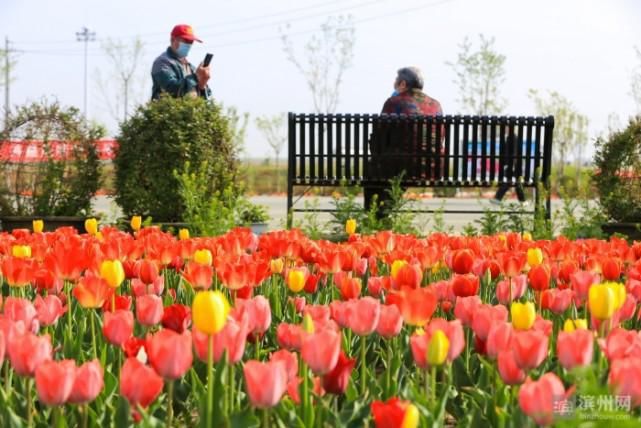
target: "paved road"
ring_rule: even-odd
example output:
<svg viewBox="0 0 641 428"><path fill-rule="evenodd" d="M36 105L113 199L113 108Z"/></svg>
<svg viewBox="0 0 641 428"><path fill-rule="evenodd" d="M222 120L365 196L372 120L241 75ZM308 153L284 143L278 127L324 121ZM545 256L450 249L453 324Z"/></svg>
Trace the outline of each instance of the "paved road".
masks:
<svg viewBox="0 0 641 428"><path fill-rule="evenodd" d="M452 210L472 210L497 209L495 205L490 204L488 199L456 197L458 198L444 198L422 199L416 202L418 207L436 210L442 207ZM269 225L270 230L284 228L286 219L286 196L255 196L250 198L252 203L265 205L271 218ZM101 213L106 222L118 218L122 213L111 197L96 197L93 206L95 211ZM444 215L446 224L452 227L455 232L463 231L464 226L481 218L483 214L457 214L449 213ZM312 203L317 199L319 208L332 208L331 197L304 197L294 205L303 209L305 201ZM417 218L417 224L423 229L430 229L432 214L419 214ZM331 220L331 215L327 213L318 213L318 220L322 223ZM562 201L553 200L552 207L554 212L562 206ZM303 213L295 213L295 219L303 219ZM508 203L513 200L505 199ZM526 209L532 210L531 206Z"/></svg>

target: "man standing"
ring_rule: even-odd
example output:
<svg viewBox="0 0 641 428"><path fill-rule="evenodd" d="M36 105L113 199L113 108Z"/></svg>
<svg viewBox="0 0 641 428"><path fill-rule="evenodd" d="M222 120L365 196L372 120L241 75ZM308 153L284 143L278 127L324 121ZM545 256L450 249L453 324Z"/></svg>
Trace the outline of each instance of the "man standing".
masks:
<svg viewBox="0 0 641 428"><path fill-rule="evenodd" d="M192 26L181 24L174 27L171 33L170 44L166 51L154 61L151 73L153 82L152 93L152 99L158 99L162 93L167 93L174 97L188 96L193 97L199 96L206 99L211 95L211 91L207 85L210 75L210 66L204 67L202 63L196 68L187 61L187 56L194 41L203 42L194 35Z"/></svg>

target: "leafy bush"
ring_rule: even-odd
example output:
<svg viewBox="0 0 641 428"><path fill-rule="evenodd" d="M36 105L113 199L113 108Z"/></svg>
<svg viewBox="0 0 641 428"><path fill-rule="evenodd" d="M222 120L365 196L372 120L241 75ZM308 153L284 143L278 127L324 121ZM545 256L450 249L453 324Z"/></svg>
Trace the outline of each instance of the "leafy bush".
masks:
<svg viewBox="0 0 641 428"><path fill-rule="evenodd" d="M183 221L187 203L181 193L179 178L174 172L182 173L187 163L204 166L199 172L199 199L208 200L229 190L233 196L240 192L235 184L238 171L237 146L234 142L232 124L219 105L197 98L179 98L163 97L138 108L135 114L122 124L119 138L120 148L115 159L116 179L116 200L127 216L134 215L152 216L155 221Z"/></svg>
<svg viewBox="0 0 641 428"><path fill-rule="evenodd" d="M43 100L16 108L16 112L9 115L7 124L2 135L3 140L23 141L26 143L41 142L45 160L38 162L30 162L5 160L0 165L2 180L0 184L0 214L4 215L69 216L90 214L91 201L100 185L100 167L95 145L95 141L105 135L104 127L96 125L86 125L84 119L77 108L71 107L63 108L57 101L51 102Z"/></svg>
<svg viewBox="0 0 641 428"><path fill-rule="evenodd" d="M598 139L596 143L595 162L596 170L593 177L599 194L600 202L608 216L612 219L619 222L636 221L641 220L641 117L637 117L630 120L628 127L624 130L612 133L607 139Z"/></svg>

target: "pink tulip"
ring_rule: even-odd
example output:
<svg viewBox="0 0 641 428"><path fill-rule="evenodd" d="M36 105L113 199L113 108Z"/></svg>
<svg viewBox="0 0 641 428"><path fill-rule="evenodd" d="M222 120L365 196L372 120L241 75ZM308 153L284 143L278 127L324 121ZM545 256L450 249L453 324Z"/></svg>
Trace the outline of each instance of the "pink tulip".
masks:
<svg viewBox="0 0 641 428"><path fill-rule="evenodd" d="M329 329L325 329L311 334L305 334L302 340L301 357L314 373L318 375L323 375L333 370L338 360L341 347L341 334Z"/></svg>
<svg viewBox="0 0 641 428"><path fill-rule="evenodd" d="M242 359L245 349L247 336L249 331L247 317L245 315L240 323L235 318L229 317L225 325L221 331L214 335L213 340L214 345L213 350L213 361L218 362L222 357L224 352L226 352L227 360L231 365L237 363ZM209 336L194 329L193 336L193 341L197 356L201 361L206 362L208 358L208 354Z"/></svg>
<svg viewBox="0 0 641 428"><path fill-rule="evenodd" d="M489 332L491 325L496 322L506 322L508 318L508 312L505 306L501 305L492 306L490 305L480 305L474 311L472 323L472 328L475 334L480 340L485 341Z"/></svg>
<svg viewBox="0 0 641 428"><path fill-rule="evenodd" d="M464 326L471 326L476 308L482 304L480 297L478 295L470 296L469 297L459 298L456 299L456 304L454 309L454 313L456 317L462 322Z"/></svg>
<svg viewBox="0 0 641 428"><path fill-rule="evenodd" d="M502 322L497 322L492 324L489 331L486 343L486 354L491 358L496 358L502 351L511 350L511 343L513 331L512 323Z"/></svg>
<svg viewBox="0 0 641 428"><path fill-rule="evenodd" d="M150 327L159 323L162 319L164 312L163 302L161 297L153 294L145 294L136 298L136 318L139 323L144 326Z"/></svg>
<svg viewBox="0 0 641 428"><path fill-rule="evenodd" d="M112 345L121 346L131 337L133 333L134 319L133 314L130 310L119 309L114 312L104 312L103 317L103 333L105 337Z"/></svg>
<svg viewBox="0 0 641 428"><path fill-rule="evenodd" d="M287 381L288 377L285 365L282 361L272 361L264 363L254 360L250 360L244 364L243 370L249 399L252 406L259 408L269 408L278 404L287 387Z"/></svg>
<svg viewBox="0 0 641 428"><path fill-rule="evenodd" d="M517 385L522 383L526 379L526 374L516 363L513 352L510 350L503 350L498 355L497 362L499 374L501 378L506 385Z"/></svg>
<svg viewBox="0 0 641 428"><path fill-rule="evenodd" d="M526 371L538 367L547 356L548 348L548 338L543 332L532 329L524 331L515 331L512 337L512 347L515 361L520 368Z"/></svg>
<svg viewBox="0 0 641 428"><path fill-rule="evenodd" d="M400 311L396 305L380 305L380 318L376 330L378 334L387 339L397 336L401 331L403 324L403 320Z"/></svg>
<svg viewBox="0 0 641 428"><path fill-rule="evenodd" d="M348 314L347 319L347 327L351 329L354 333L360 336L366 336L375 331L379 321L380 315L380 301L368 296L358 299L354 299L346 302Z"/></svg>
<svg viewBox="0 0 641 428"><path fill-rule="evenodd" d="M37 318L40 324L41 325L46 326L55 324L59 318L61 316L66 312L67 308L63 306L61 301L56 295L47 295L44 299L39 295L37 295L34 302L34 305L37 312Z"/></svg>
<svg viewBox="0 0 641 428"><path fill-rule="evenodd" d="M104 374L103 369L98 360L96 359L85 363L76 369L74 382L68 399L68 403L81 404L92 402L100 393L104 386Z"/></svg>
<svg viewBox="0 0 641 428"><path fill-rule="evenodd" d="M17 374L21 376L33 376L37 367L43 363L52 359L52 349L51 340L49 335L39 336L29 333L14 336L8 347L8 351L11 365Z"/></svg>
<svg viewBox="0 0 641 428"><path fill-rule="evenodd" d="M163 329L153 335L147 335L145 348L148 355L150 365L154 368L159 375L166 379L173 380L179 379L191 368L193 360L191 332L186 331L181 334L175 332L169 329Z"/></svg>
<svg viewBox="0 0 641 428"><path fill-rule="evenodd" d="M28 300L23 298L7 297L4 303L4 316L14 322L21 321L25 324L26 329L35 333L38 329L37 315L37 311L33 304Z"/></svg>
<svg viewBox="0 0 641 428"><path fill-rule="evenodd" d="M559 414L558 410L565 407L561 404L565 399L565 389L563 384L559 378L554 374L550 372L545 374L537 381L526 381L521 387L519 391L519 404L524 414L530 417L539 425L549 425L553 423L555 414Z"/></svg>
<svg viewBox="0 0 641 428"><path fill-rule="evenodd" d="M613 389L616 395L621 396L630 396L632 408L635 408L641 405L641 357L636 355L628 358L618 359L612 362L609 375L608 382Z"/></svg>
<svg viewBox="0 0 641 428"><path fill-rule="evenodd" d="M433 318L425 329L426 336L431 337L438 329L444 332L449 341L449 347L447 359L450 363L460 355L465 346L465 340L463 328L460 320L447 321L441 318Z"/></svg>
<svg viewBox="0 0 641 428"><path fill-rule="evenodd" d="M71 392L74 383L76 367L74 360L70 360L54 361L51 360L40 363L35 372L35 382L39 400L45 405L54 406L65 404Z"/></svg>
<svg viewBox="0 0 641 428"><path fill-rule="evenodd" d="M557 342L557 354L559 361L564 368L569 370L577 366L585 366L591 364L593 356L594 333L590 330L578 329L570 333L561 331L558 335Z"/></svg>

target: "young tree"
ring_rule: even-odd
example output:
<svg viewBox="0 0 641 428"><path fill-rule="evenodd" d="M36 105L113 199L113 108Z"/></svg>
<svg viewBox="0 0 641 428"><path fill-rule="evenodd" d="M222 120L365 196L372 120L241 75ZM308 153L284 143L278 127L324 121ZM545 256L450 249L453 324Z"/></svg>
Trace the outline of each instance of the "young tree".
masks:
<svg viewBox="0 0 641 428"><path fill-rule="evenodd" d="M10 48L8 39L5 39L5 48L0 50L0 84L3 88L4 112L4 120L3 124L5 128L8 125L10 105L9 107L10 86L13 81L15 81L12 71L16 67L17 62L11 54L16 51Z"/></svg>
<svg viewBox="0 0 641 428"><path fill-rule="evenodd" d="M461 44L456 63L446 62L453 70L455 74L454 82L459 90L459 102L462 109L477 115L500 114L507 104L506 99L500 96L500 85L505 81L505 72L504 68L506 57L494 50L494 38L486 38L483 34L479 34L479 48L474 48L470 39L466 36Z"/></svg>
<svg viewBox="0 0 641 428"><path fill-rule="evenodd" d="M641 50L635 46L635 50L636 56L638 63L632 73L631 86L631 91L630 93L634 100L636 104L637 109L637 113L641 114Z"/></svg>
<svg viewBox="0 0 641 428"><path fill-rule="evenodd" d="M576 150L577 170L577 178L580 173L580 164L583 150L587 143L587 139L588 117L579 112L569 100L555 91L548 91L546 95L542 95L536 90L530 89L528 95L535 105L535 109L539 115L553 115L555 118L555 125L553 135L554 147L557 155L558 163L558 177L563 177L565 163L568 155L573 149Z"/></svg>
<svg viewBox="0 0 641 428"><path fill-rule="evenodd" d="M355 36L355 29L352 16L329 17L325 23L321 25L320 34L314 34L305 45L305 53L303 59L297 56L290 36L285 32L281 30L281 36L283 47L289 61L293 63L305 78L308 87L313 97L314 109L316 113L335 113L338 104L340 88L345 71L352 65Z"/></svg>
<svg viewBox="0 0 641 428"><path fill-rule="evenodd" d="M276 188L277 192L280 191L279 168L279 155L287 139L287 137L284 129L285 121L285 114L277 114L279 115L258 117L255 120L257 128L261 131L275 155L275 168L276 172L275 176Z"/></svg>
<svg viewBox="0 0 641 428"><path fill-rule="evenodd" d="M98 70L96 72L96 81L105 104L109 112L115 120L125 120L128 116L129 108L140 103L143 95L132 91L137 75L140 62L144 52L144 45L140 38L136 37L130 44L117 40L108 39L102 44L102 49L109 59L112 67L109 73L105 75Z"/></svg>

